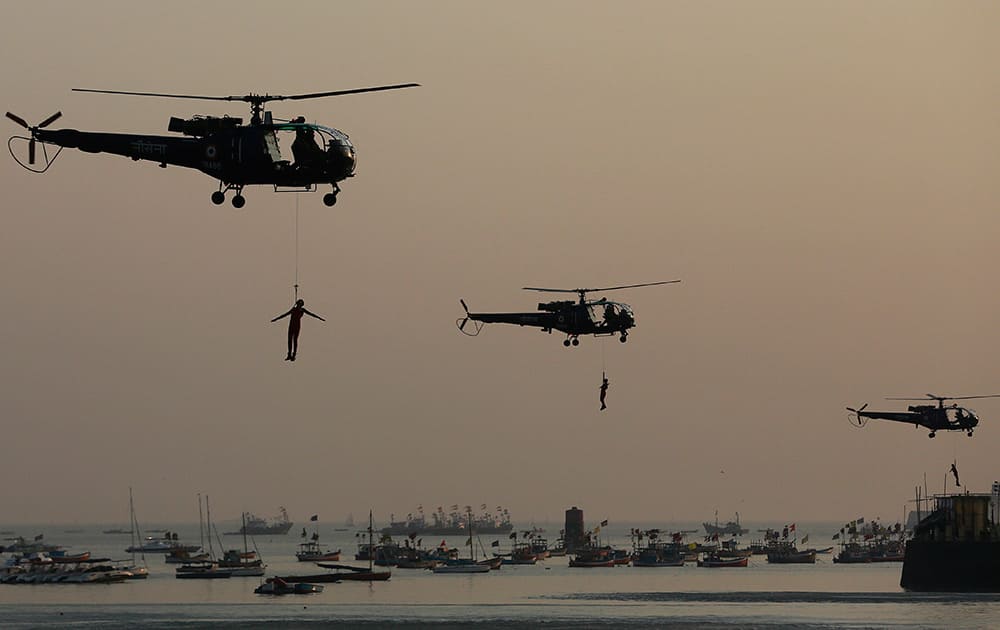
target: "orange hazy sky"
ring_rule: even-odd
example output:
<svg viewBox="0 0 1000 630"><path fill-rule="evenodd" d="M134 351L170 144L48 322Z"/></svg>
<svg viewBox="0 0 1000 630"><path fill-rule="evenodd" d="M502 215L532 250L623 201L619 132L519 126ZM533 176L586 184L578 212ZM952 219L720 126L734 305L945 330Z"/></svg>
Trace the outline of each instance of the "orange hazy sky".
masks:
<svg viewBox="0 0 1000 630"><path fill-rule="evenodd" d="M0 159L3 228L0 232L0 420L4 440L0 522L125 520L129 485L146 520L193 521L196 492L209 493L220 519L287 506L296 520L316 512L337 519L375 507L377 518L450 503L508 505L516 522L556 520L573 504L595 516L668 522L739 513L747 521L896 517L926 473L934 491L955 459L971 490L984 490L999 475L1000 401L977 401L983 423L974 439L882 422L851 429L844 406L903 409L885 396L1000 394L997 273L1000 226L1000 5L994 2L269 2L33 2L6 2L1 40L3 107L35 123L61 109L55 128L165 134L169 116L247 114L242 104L73 94L74 87L197 94L300 93L415 81L418 89L272 105L275 117L301 116L348 132L360 152L357 176L345 183L336 208L323 207L319 195L300 195L299 282L306 305L329 321L304 321L299 361L284 363L285 324L267 321L290 306L295 270L295 195L248 188L244 210L209 203L217 183L198 172L67 150L44 176ZM455 330L461 296L476 310L532 310L540 297L521 286L604 286L674 279L683 283L613 294L634 307L639 322L628 343L588 338L575 350L536 330L494 326L473 340ZM597 412L602 367L611 380L607 412Z"/></svg>

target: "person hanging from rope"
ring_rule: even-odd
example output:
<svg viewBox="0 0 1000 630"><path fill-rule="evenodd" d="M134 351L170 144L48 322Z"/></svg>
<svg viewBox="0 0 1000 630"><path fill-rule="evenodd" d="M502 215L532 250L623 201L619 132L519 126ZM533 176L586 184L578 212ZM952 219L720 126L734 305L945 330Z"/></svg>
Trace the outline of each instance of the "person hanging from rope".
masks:
<svg viewBox="0 0 1000 630"><path fill-rule="evenodd" d="M601 406L600 410L604 411L607 407L605 400L607 392L609 385L609 381L605 373L602 373L602 383L600 387L600 400Z"/></svg>
<svg viewBox="0 0 1000 630"><path fill-rule="evenodd" d="M290 317L288 329L288 352L285 361L295 361L296 359L299 331L302 315L306 314L325 322L324 318L307 310L304 306L304 300L297 299L294 306L286 312L272 319L271 322L273 323L287 316Z"/></svg>
<svg viewBox="0 0 1000 630"><path fill-rule="evenodd" d="M956 487L961 487L959 480L959 474L956 466L957 462L953 462L950 468L950 472L954 475Z"/></svg>

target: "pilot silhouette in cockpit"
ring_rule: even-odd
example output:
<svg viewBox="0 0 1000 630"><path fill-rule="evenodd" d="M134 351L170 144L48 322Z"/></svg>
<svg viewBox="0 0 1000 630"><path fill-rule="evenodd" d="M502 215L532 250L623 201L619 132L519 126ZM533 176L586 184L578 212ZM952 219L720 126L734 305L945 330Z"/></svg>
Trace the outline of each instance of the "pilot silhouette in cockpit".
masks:
<svg viewBox="0 0 1000 630"><path fill-rule="evenodd" d="M295 169L308 168L317 164L321 159L323 155L323 151L319 146L315 138L315 131L311 127L305 126L305 119L302 115L290 122L299 125L295 129L296 136L291 146L294 162Z"/></svg>

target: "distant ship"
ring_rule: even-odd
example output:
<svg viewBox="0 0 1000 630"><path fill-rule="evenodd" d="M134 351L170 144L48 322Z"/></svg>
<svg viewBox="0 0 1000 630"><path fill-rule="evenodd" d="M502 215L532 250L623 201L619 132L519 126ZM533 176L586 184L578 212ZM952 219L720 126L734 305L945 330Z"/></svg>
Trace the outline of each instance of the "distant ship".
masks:
<svg viewBox="0 0 1000 630"><path fill-rule="evenodd" d="M718 520L718 516L717 512L714 524L707 522L703 523L705 530L708 535L725 535L740 536L746 534L749 530L741 526L739 514L737 511L736 516L736 522L732 521L720 526Z"/></svg>
<svg viewBox="0 0 1000 630"><path fill-rule="evenodd" d="M914 529L913 538L907 541L900 583L901 587L907 591L928 592L1000 592L1000 532L997 528L997 513L1000 496L1000 484L994 484L993 494L971 494L936 497L936 509L918 523Z"/></svg>
<svg viewBox="0 0 1000 630"><path fill-rule="evenodd" d="M227 535L241 535L245 534L258 536L269 535L284 535L288 533L293 526L293 522L289 519L287 511L284 507L279 507L280 515L269 520L255 516L257 515L248 513L246 517L246 524L237 531L224 533Z"/></svg>
<svg viewBox="0 0 1000 630"><path fill-rule="evenodd" d="M472 525L477 535L509 534L513 529L508 510L498 506L495 514L487 512L484 503L481 515L471 515L471 511L459 512L457 505L452 506L451 512L446 514L440 506L432 515L429 522L424 516L422 507L418 507L418 515L408 514L404 521L391 520L390 525L380 530L383 535L408 535L412 534L423 535L446 536L467 535L469 530L469 521L471 516Z"/></svg>

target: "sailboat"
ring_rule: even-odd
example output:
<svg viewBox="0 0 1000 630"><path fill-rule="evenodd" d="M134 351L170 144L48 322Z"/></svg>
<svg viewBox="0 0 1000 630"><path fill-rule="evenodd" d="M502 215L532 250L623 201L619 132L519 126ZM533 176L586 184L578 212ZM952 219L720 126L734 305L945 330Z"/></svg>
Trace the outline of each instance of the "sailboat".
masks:
<svg viewBox="0 0 1000 630"><path fill-rule="evenodd" d="M227 550L219 562L219 568L231 571L233 577L263 576L266 568L255 546L255 551L250 551L248 547L246 528L246 512L242 513L243 529L244 550L233 549Z"/></svg>
<svg viewBox="0 0 1000 630"><path fill-rule="evenodd" d="M209 560L205 561L185 563L176 569L175 577L179 579L211 579L230 578L233 574L232 570L220 568L215 559L211 538L211 524L209 503L207 495L205 501L205 520L208 524L208 536ZM205 530L203 524L201 495L199 493L199 517L200 532L203 538Z"/></svg>
<svg viewBox="0 0 1000 630"><path fill-rule="evenodd" d="M473 520L470 508L468 512L468 517L467 522L469 534L467 544L470 549L470 559L459 559L449 560L446 564L438 565L431 570L435 573L488 573L491 569L491 564L484 564L476 561L475 551L475 547L473 543Z"/></svg>
<svg viewBox="0 0 1000 630"><path fill-rule="evenodd" d="M385 581L389 579L392 571L375 571L373 566L374 554L368 553L369 565L367 569L348 565L332 564L321 562L315 563L320 567L335 570L326 573L303 576L283 576L280 578L286 582L329 582L350 581ZM370 510L368 533L369 539L369 550L374 549L373 540L373 516Z"/></svg>
<svg viewBox="0 0 1000 630"><path fill-rule="evenodd" d="M122 570L128 573L128 579L144 579L148 578L148 568L146 564L144 553L140 552L140 556L142 560L142 566L139 566L136 561L138 523L135 514L132 489L130 486L129 491L130 531L131 541L130 547L132 556L131 565L123 568Z"/></svg>

